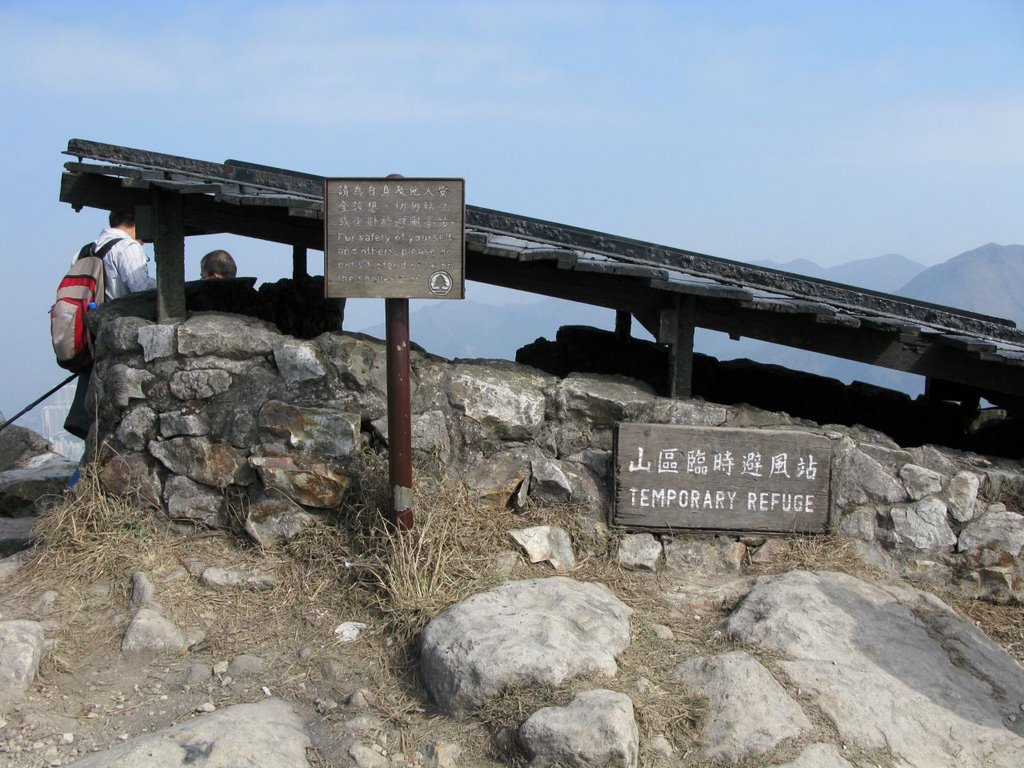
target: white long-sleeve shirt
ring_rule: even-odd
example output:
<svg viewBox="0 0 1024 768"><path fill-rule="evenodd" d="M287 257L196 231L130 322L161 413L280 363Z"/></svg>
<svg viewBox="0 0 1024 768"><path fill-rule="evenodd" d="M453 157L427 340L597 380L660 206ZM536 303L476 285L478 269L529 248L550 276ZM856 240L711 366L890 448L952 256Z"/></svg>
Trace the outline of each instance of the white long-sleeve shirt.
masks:
<svg viewBox="0 0 1024 768"><path fill-rule="evenodd" d="M104 256L105 272L105 299L110 300L122 297L132 293L156 288L156 280L149 276L148 269L149 260L140 244L121 229L108 227L101 232L94 244L98 247L115 238L119 240Z"/></svg>

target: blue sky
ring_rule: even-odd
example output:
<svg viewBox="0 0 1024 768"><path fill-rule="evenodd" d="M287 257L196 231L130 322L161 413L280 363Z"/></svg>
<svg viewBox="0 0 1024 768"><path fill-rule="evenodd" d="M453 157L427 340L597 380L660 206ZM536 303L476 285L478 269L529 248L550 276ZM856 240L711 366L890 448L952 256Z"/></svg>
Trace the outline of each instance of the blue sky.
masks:
<svg viewBox="0 0 1024 768"><path fill-rule="evenodd" d="M232 158L335 176L430 175L465 177L469 203L747 261L807 258L828 265L894 252L931 265L988 242L1024 243L1024 7L1022 0L615 2L275 2L111 3L0 2L0 90L5 177L1 210L6 278L0 284L7 375L0 391L0 409L9 416L62 377L49 348L46 313L69 259L104 223L100 211L74 212L56 199L67 140L76 137L216 161ZM250 241L205 237L186 243L187 278L198 277L198 256L221 243L233 250L244 273L275 280L290 270L289 249ZM467 298L494 298L485 289L469 284Z"/></svg>

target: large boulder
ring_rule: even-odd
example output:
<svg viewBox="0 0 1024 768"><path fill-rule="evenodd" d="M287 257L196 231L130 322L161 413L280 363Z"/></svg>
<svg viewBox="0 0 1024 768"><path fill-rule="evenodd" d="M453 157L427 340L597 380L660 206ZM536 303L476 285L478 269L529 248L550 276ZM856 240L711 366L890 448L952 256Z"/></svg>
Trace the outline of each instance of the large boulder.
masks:
<svg viewBox="0 0 1024 768"><path fill-rule="evenodd" d="M51 448L48 442L35 431L12 424L0 431L0 473L16 468L33 458L50 452ZM0 414L0 421L4 420L2 414Z"/></svg>
<svg viewBox="0 0 1024 768"><path fill-rule="evenodd" d="M268 490L281 493L284 498L291 499L302 505L322 509L333 509L340 505L350 481L348 477L341 474L332 467L322 463L300 462L290 457L252 457L249 461L258 473L263 484Z"/></svg>
<svg viewBox="0 0 1024 768"><path fill-rule="evenodd" d="M184 768L188 766L201 766L205 768L234 768L244 766L259 766L263 768L308 768L307 751L311 744L302 720L290 705L280 699L269 698L256 703L239 704L195 718L157 732L141 735L110 750L91 755L73 764L73 768Z"/></svg>
<svg viewBox="0 0 1024 768"><path fill-rule="evenodd" d="M192 357L212 356L237 360L271 354L276 346L283 342L283 338L271 324L253 318L223 313L196 313L177 327L177 350L180 355Z"/></svg>
<svg viewBox="0 0 1024 768"><path fill-rule="evenodd" d="M1005 552L1013 557L1018 557L1024 547L1024 516L1012 511L993 511L980 516L968 524L960 533L958 547L961 552L976 554L985 549Z"/></svg>
<svg viewBox="0 0 1024 768"><path fill-rule="evenodd" d="M536 437L544 422L546 406L544 390L554 383L554 379L526 368L494 363L494 365L455 365L450 379L448 395L452 407L464 414L466 421L476 425L481 437L494 437L507 440L527 440Z"/></svg>
<svg viewBox="0 0 1024 768"><path fill-rule="evenodd" d="M904 501L908 495L905 486L891 474L881 462L869 455L849 437L844 436L840 441L834 453L832 472L833 480L833 491L838 508L845 509L861 504L882 502L892 504Z"/></svg>
<svg viewBox="0 0 1024 768"><path fill-rule="evenodd" d="M234 484L241 485L250 484L256 478L246 458L242 453L229 444L212 441L205 437L178 437L167 440L149 442L149 452L173 473L186 476L199 483L222 489Z"/></svg>
<svg viewBox="0 0 1024 768"><path fill-rule="evenodd" d="M512 686L555 685L582 674L598 673L610 676L617 673L616 656L630 644L630 609L601 584L585 583L562 577L509 582L460 602L432 620L422 632L420 665L425 685L442 710L456 717L464 716Z"/></svg>
<svg viewBox="0 0 1024 768"><path fill-rule="evenodd" d="M948 549L958 541L947 521L947 507L941 500L929 497L920 501L913 505L899 505L892 508L890 513L893 529L894 542L898 548L927 551L932 550Z"/></svg>
<svg viewBox="0 0 1024 768"><path fill-rule="evenodd" d="M780 656L779 667L808 702L825 716L845 743L858 750L887 750L902 765L935 768L1008 768L1024 765L1024 720L1020 715L1024 685L1024 668L976 628L931 594L911 589L874 585L845 574L796 572L761 579L725 623L729 637Z"/></svg>
<svg viewBox="0 0 1024 768"><path fill-rule="evenodd" d="M360 444L361 414L320 407L302 407L271 399L263 405L259 412L258 422L261 430L272 438L283 440L288 447L304 453L335 458L349 456Z"/></svg>
<svg viewBox="0 0 1024 768"><path fill-rule="evenodd" d="M76 463L68 460L58 454L48 453L30 459L19 468L0 472L0 516L15 517L37 515L39 510L35 502L45 497L59 497L66 488L68 479L77 467Z"/></svg>

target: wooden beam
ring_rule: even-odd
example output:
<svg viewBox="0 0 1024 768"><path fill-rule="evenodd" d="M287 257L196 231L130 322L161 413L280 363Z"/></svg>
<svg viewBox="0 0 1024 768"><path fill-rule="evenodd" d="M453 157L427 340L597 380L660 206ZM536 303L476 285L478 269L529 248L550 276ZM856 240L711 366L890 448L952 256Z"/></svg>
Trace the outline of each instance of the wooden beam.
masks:
<svg viewBox="0 0 1024 768"><path fill-rule="evenodd" d="M217 233L227 233L295 246L297 245L316 250L323 250L323 223L316 219L300 219L290 218L286 209L236 205L214 200L211 196L193 195L184 198L184 222L190 234Z"/></svg>
<svg viewBox="0 0 1024 768"><path fill-rule="evenodd" d="M701 327L856 361L935 378L976 388L988 399L991 392L1019 396L1024 390L1024 366L1014 366L996 361L985 361L978 354L936 343L923 335L914 337L862 327L858 328L816 323L806 314L758 311L738 306L734 303L702 301L697 313L696 323Z"/></svg>
<svg viewBox="0 0 1024 768"><path fill-rule="evenodd" d="M632 316L630 312L617 309L615 321L615 337L617 342L621 344L628 342L631 337Z"/></svg>
<svg viewBox="0 0 1024 768"><path fill-rule="evenodd" d="M76 175L66 173L62 175L59 201L71 204L76 210L87 207L110 211L117 210L131 210L140 205L147 205L150 200L150 193L143 190L126 188L121 185L120 180L109 177Z"/></svg>
<svg viewBox="0 0 1024 768"><path fill-rule="evenodd" d="M178 194L158 191L154 195L154 248L156 256L158 321L162 323L183 319L186 315L186 306L184 286L184 228L182 198Z"/></svg>
<svg viewBox="0 0 1024 768"><path fill-rule="evenodd" d="M471 247L467 249L466 279L527 291L537 294L636 313L656 305L661 294L648 288L645 281L606 274L559 270L553 261L521 262L512 258L483 253Z"/></svg>
<svg viewBox="0 0 1024 768"><path fill-rule="evenodd" d="M307 247L299 245L294 245L292 254L293 272L293 280L297 281L308 276Z"/></svg>
<svg viewBox="0 0 1024 768"><path fill-rule="evenodd" d="M675 398L688 398L692 394L693 348L696 313L696 298L692 296L674 297L673 307L662 311L661 333L658 338L659 343L666 343L670 345L669 364L669 396Z"/></svg>
<svg viewBox="0 0 1024 768"><path fill-rule="evenodd" d="M982 394L977 388L964 386L959 384L949 382L929 375L925 382L925 397L931 400L942 401L956 401L966 408L975 410L979 407Z"/></svg>

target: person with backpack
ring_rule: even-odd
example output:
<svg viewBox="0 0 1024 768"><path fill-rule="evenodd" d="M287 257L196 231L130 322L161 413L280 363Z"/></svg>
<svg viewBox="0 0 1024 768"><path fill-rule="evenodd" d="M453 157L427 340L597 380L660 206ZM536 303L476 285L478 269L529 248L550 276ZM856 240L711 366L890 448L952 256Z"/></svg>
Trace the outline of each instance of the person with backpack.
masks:
<svg viewBox="0 0 1024 768"><path fill-rule="evenodd" d="M105 300L113 300L133 293L156 288L156 281L148 274L148 265L149 259L136 235L136 225L133 213L119 211L112 211L109 217L109 227L103 229L93 245L97 251L109 242L115 241L104 257L105 275Z"/></svg>
<svg viewBox="0 0 1024 768"><path fill-rule="evenodd" d="M103 295L95 297L97 301L117 299L133 293L156 288L156 281L148 273L148 259L137 236L134 213L122 211L112 211L109 216L109 226L103 229L91 248L87 246L80 251L77 258L102 255L103 265ZM74 399L64 424L65 431L84 440L94 419L87 406L91 368L91 354L87 367L80 371Z"/></svg>

